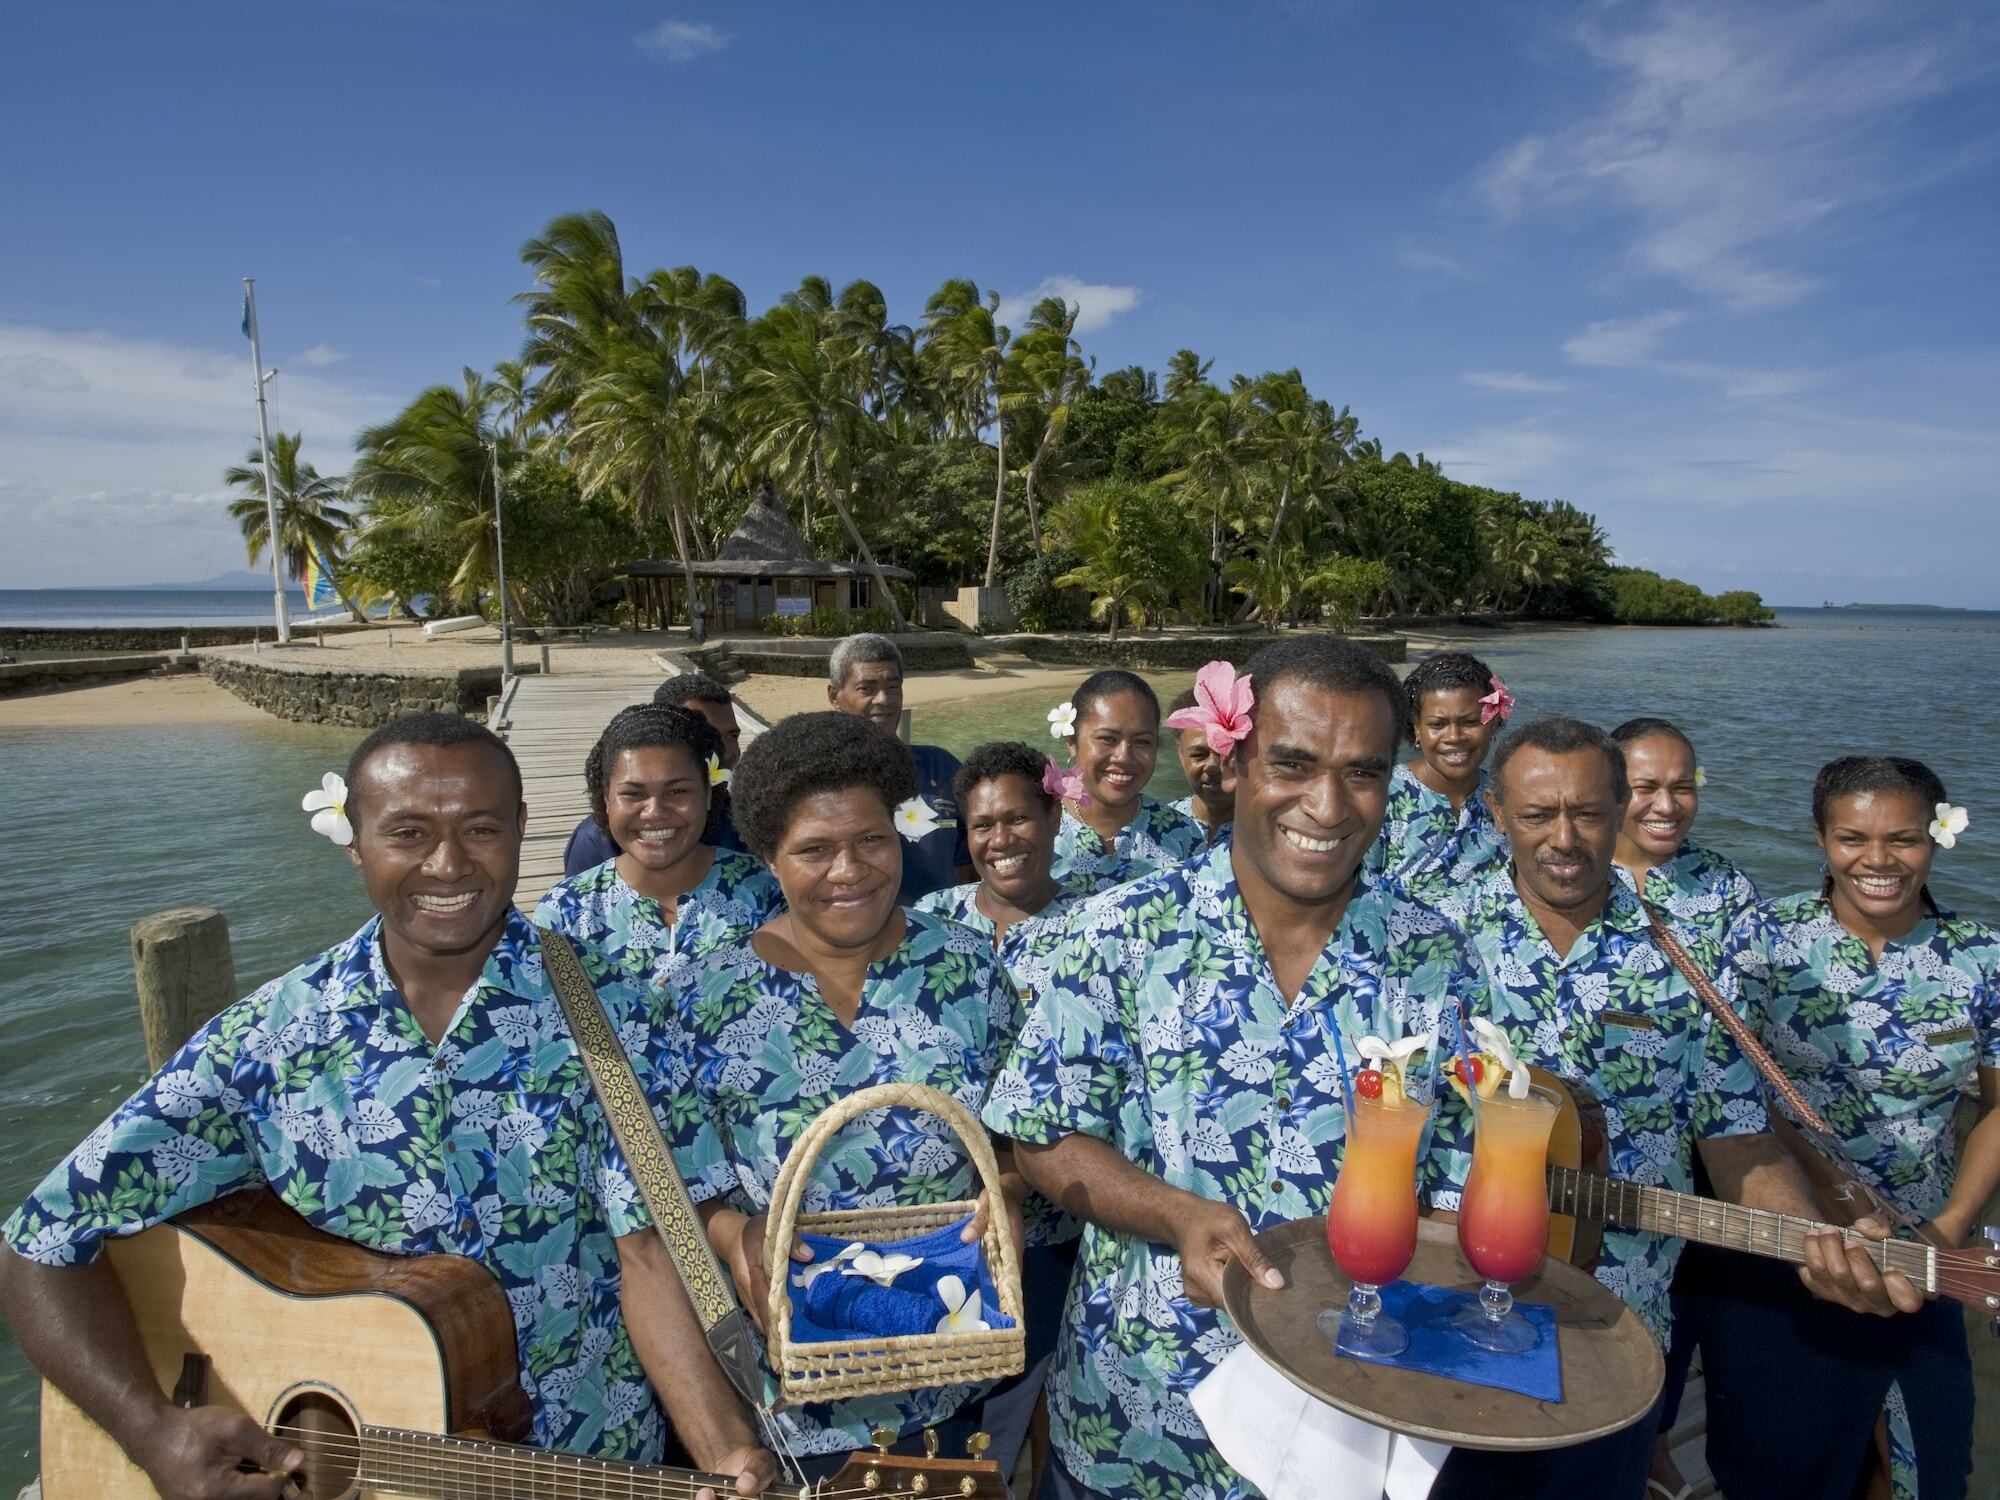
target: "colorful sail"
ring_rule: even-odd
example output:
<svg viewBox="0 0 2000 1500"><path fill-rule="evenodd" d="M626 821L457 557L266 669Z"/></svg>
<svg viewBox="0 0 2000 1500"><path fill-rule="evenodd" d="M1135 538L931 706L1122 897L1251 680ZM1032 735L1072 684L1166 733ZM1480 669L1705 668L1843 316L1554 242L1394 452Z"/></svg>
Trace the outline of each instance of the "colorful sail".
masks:
<svg viewBox="0 0 2000 1500"><path fill-rule="evenodd" d="M308 610L312 611L339 606L340 600L327 567L317 551L309 551L301 580L301 584Z"/></svg>

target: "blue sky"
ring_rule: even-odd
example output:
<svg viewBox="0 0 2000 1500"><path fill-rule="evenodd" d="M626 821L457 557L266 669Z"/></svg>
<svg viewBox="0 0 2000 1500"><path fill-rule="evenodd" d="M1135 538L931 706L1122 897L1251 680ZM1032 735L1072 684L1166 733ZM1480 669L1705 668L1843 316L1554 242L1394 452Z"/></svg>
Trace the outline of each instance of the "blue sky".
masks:
<svg viewBox="0 0 2000 1500"><path fill-rule="evenodd" d="M306 1L15 7L3 23L10 82L0 100L0 507L0 588L189 579L242 566L241 547L221 517L219 472L255 439L238 278L257 275L276 415L324 472L345 467L352 434L430 384L518 352L519 245L558 211L598 206L617 220L632 269L690 263L731 276L761 308L807 273L876 279L905 321L946 276L969 276L1019 302L1046 284L1075 297L1101 370L1196 348L1221 373L1293 366L1389 447L1429 453L1460 477L1594 509L1625 560L1784 603L1857 598L2000 606L2000 88L2000 14L1984 4L1335 4L675 5Z"/></svg>

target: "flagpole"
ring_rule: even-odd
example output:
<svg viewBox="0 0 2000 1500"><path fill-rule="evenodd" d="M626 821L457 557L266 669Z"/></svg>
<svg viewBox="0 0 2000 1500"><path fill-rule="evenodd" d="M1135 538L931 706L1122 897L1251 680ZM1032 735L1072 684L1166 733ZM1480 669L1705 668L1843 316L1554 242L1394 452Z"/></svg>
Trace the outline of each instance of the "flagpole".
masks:
<svg viewBox="0 0 2000 1500"><path fill-rule="evenodd" d="M267 537L274 591L273 603L277 642L282 645L290 642L290 622L284 589L281 541L273 490L272 467L265 388L267 379L262 361L259 328L254 297L254 278L245 277L244 281L247 333L252 345L267 521Z"/></svg>

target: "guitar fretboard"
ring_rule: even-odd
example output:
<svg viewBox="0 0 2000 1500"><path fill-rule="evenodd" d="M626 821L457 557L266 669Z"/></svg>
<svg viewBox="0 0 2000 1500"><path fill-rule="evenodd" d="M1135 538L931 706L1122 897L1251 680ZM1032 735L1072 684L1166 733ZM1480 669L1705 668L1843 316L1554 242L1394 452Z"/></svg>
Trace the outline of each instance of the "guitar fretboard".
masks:
<svg viewBox="0 0 2000 1500"><path fill-rule="evenodd" d="M364 1425L358 1434L278 1428L306 1452L308 1470L355 1475L364 1493L447 1500L691 1500L705 1487L722 1496L734 1496L733 1480L692 1471L606 1460L409 1430ZM821 1493L820 1487L780 1486L766 1492L770 1496L807 1497ZM873 1500L913 1500L915 1491L882 1487L869 1492Z"/></svg>
<svg viewBox="0 0 2000 1500"><path fill-rule="evenodd" d="M1665 1234L1798 1264L1803 1263L1806 1236L1832 1227L1848 1245L1860 1247L1879 1268L1900 1270L1926 1294L1939 1291L1935 1251L1930 1245L1904 1240L1872 1241L1852 1230L1671 1190L1612 1180L1571 1168L1548 1168L1550 1206L1556 1213Z"/></svg>

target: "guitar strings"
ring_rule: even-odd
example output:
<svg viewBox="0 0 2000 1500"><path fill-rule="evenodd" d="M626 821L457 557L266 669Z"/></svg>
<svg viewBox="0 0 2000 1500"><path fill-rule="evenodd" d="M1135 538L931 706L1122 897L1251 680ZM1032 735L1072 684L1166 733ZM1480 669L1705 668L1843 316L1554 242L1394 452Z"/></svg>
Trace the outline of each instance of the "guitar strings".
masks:
<svg viewBox="0 0 2000 1500"><path fill-rule="evenodd" d="M575 1486L577 1496L602 1497L616 1492L605 1487L623 1481L632 1497L649 1495L681 1500L708 1488L726 1500L735 1493L728 1479L696 1478L663 1467L631 1466L550 1450L525 1449L517 1453L485 1453L458 1446L475 1441L434 1434L397 1435L379 1428L359 1435L278 1424L270 1429L273 1435L291 1438L306 1454L351 1465L356 1471L355 1483L401 1483L435 1478L447 1483L514 1482L524 1477L532 1484ZM924 1491L912 1489L831 1488L831 1481L822 1481L811 1491L816 1500L848 1500L867 1495L879 1500L910 1500ZM763 1495L792 1495L796 1490L781 1479ZM543 1474L523 1474L523 1470L551 1465ZM377 1468L404 1471L376 1474ZM587 1480L594 1487L586 1491L579 1487Z"/></svg>

